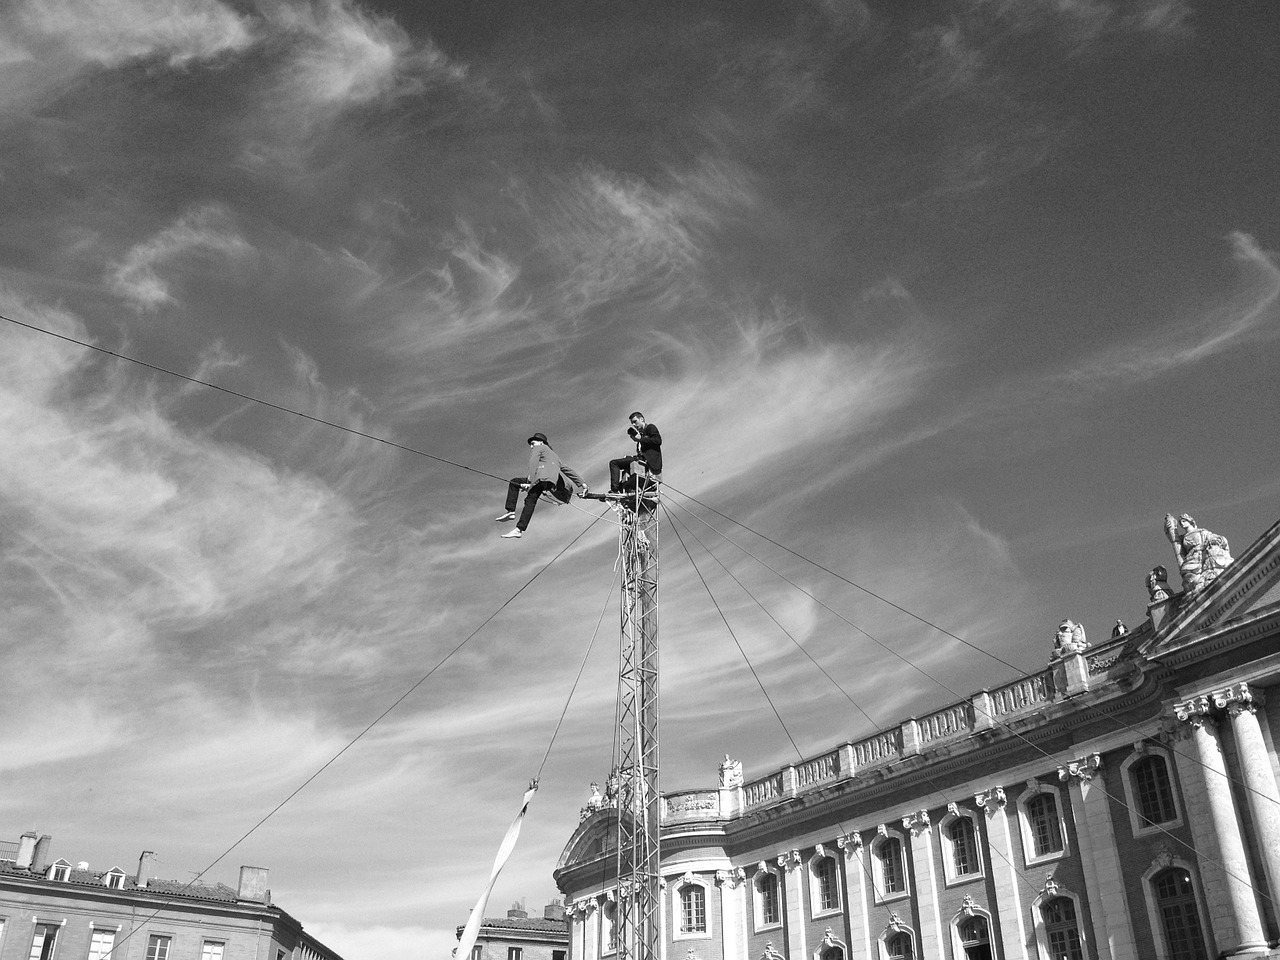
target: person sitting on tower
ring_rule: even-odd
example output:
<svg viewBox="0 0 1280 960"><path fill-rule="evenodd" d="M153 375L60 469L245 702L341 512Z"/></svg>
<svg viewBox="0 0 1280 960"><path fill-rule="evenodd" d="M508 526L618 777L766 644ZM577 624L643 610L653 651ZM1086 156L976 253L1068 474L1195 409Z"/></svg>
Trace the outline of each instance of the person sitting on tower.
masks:
<svg viewBox="0 0 1280 960"><path fill-rule="evenodd" d="M631 463L642 462L647 466L651 478L658 478L662 471L661 435L657 426L646 422L644 415L637 410L629 415L630 425L627 432L636 445L636 454L616 459L610 461L610 492L617 493L622 491L624 485L623 474L629 474Z"/></svg>
<svg viewBox="0 0 1280 960"><path fill-rule="evenodd" d="M516 519L515 507L521 489L527 490L523 508L515 528L501 536L505 538L520 538L528 526L539 499L543 493L550 493L564 504L571 499L575 487L583 497L589 492L587 485L571 467L563 463L551 447L545 434L538 432L527 439L531 450L527 477L512 478L509 483L504 513L494 519L499 523Z"/></svg>

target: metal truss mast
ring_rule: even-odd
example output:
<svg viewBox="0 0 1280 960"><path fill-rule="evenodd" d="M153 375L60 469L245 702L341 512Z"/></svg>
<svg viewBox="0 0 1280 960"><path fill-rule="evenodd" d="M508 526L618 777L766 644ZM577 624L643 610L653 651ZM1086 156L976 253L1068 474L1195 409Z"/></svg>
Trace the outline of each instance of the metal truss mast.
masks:
<svg viewBox="0 0 1280 960"><path fill-rule="evenodd" d="M644 486L647 478L640 478L641 490L627 495L620 532L621 592L621 632L618 709L617 898L615 920L618 960L657 960L660 956L660 841L658 615L658 533L656 488Z"/></svg>

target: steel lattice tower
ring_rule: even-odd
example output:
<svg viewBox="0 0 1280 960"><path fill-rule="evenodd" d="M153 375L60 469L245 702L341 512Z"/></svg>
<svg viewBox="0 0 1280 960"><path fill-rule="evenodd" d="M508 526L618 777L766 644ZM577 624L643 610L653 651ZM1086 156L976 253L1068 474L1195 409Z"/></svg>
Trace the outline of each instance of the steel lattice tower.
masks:
<svg viewBox="0 0 1280 960"><path fill-rule="evenodd" d="M617 890L615 921L618 960L658 960L660 953L660 847L658 613L658 542L657 501L655 493L628 495L620 531L621 589L621 631L618 709Z"/></svg>

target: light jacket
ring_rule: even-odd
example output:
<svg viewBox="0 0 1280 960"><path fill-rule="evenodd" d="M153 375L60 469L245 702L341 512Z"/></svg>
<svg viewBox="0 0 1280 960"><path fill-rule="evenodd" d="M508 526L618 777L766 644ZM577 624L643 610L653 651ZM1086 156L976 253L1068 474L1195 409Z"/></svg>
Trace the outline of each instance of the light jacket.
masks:
<svg viewBox="0 0 1280 960"><path fill-rule="evenodd" d="M563 463L551 447L546 444L532 446L527 476L531 484L545 481L554 484L554 495L563 502L568 502L575 488L585 491L587 486L580 476L569 466Z"/></svg>

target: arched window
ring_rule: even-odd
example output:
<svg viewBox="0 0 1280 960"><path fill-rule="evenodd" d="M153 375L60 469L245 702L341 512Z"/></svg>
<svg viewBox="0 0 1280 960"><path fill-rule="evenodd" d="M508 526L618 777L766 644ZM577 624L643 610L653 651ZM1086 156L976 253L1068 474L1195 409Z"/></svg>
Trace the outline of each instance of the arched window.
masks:
<svg viewBox="0 0 1280 960"><path fill-rule="evenodd" d="M886 836L879 839L873 847L876 878L879 882L879 895L883 897L904 892L906 888L905 869L903 858L903 845L899 838L892 836Z"/></svg>
<svg viewBox="0 0 1280 960"><path fill-rule="evenodd" d="M1031 841L1031 857L1038 858L1064 851L1064 845L1056 795L1046 791L1037 794L1027 801L1024 808Z"/></svg>
<svg viewBox="0 0 1280 960"><path fill-rule="evenodd" d="M1170 960L1208 960L1194 891L1189 871L1176 867L1171 867L1153 876L1150 880Z"/></svg>
<svg viewBox="0 0 1280 960"><path fill-rule="evenodd" d="M1178 818L1173 795L1173 788L1164 756L1152 754L1134 763L1129 769L1137 804L1140 827L1148 827L1170 822Z"/></svg>
<svg viewBox="0 0 1280 960"><path fill-rule="evenodd" d="M903 932L898 932L885 939L885 948L888 960L914 960L913 944L910 936Z"/></svg>
<svg viewBox="0 0 1280 960"><path fill-rule="evenodd" d="M839 885L836 861L830 856L821 856L811 862L813 882L812 890L814 907L816 911L831 911L839 909Z"/></svg>
<svg viewBox="0 0 1280 960"><path fill-rule="evenodd" d="M1085 960L1074 903L1069 897L1057 897L1042 904L1041 909L1050 956L1056 960Z"/></svg>
<svg viewBox="0 0 1280 960"><path fill-rule="evenodd" d="M844 960L844 951L838 946L831 946L822 950L820 954L820 960Z"/></svg>
<svg viewBox="0 0 1280 960"><path fill-rule="evenodd" d="M759 870L754 883L757 928L779 924L781 915L778 876L769 870Z"/></svg>
<svg viewBox="0 0 1280 960"><path fill-rule="evenodd" d="M968 817L961 815L953 818L946 825L947 837L949 842L953 872L957 877L980 873L980 863L978 855L978 848L973 821Z"/></svg>
<svg viewBox="0 0 1280 960"><path fill-rule="evenodd" d="M705 891L702 886L692 883L687 883L679 888L680 910L680 932L685 934L696 933L703 933L707 931Z"/></svg>
<svg viewBox="0 0 1280 960"><path fill-rule="evenodd" d="M958 929L960 944L965 960L992 960L993 955L990 940L989 927L986 918L979 916L973 916L964 920L959 924Z"/></svg>

